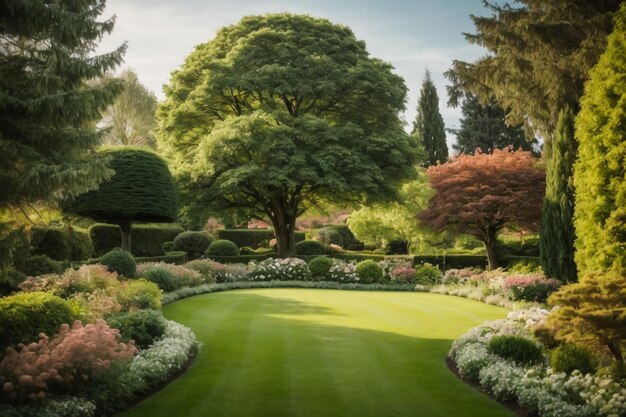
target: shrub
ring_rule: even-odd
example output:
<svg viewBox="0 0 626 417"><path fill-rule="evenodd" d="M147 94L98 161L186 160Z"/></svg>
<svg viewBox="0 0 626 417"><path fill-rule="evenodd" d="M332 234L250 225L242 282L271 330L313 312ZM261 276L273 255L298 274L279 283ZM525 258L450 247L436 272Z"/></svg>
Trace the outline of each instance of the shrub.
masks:
<svg viewBox="0 0 626 417"><path fill-rule="evenodd" d="M36 226L31 229L31 237L32 255L44 255L55 260L68 260L70 257L70 250L66 233L62 227L42 227Z"/></svg>
<svg viewBox="0 0 626 417"><path fill-rule="evenodd" d="M187 268L200 274L201 277L204 283L214 283L215 281L213 276L215 269L213 261L202 259L198 259L189 262L184 265Z"/></svg>
<svg viewBox="0 0 626 417"><path fill-rule="evenodd" d="M1 353L6 347L23 343L28 343L38 340L38 335L43 332L48 335L52 335L56 333L60 325L64 323L71 323L75 317L70 304L66 301L49 293L39 292L30 293L20 293L0 299L0 345Z"/></svg>
<svg viewBox="0 0 626 417"><path fill-rule="evenodd" d="M166 224L134 224L131 231L132 251L132 255L140 257L150 257L159 256L166 252L162 247L164 243L173 241L175 237L185 230L178 225ZM118 225L102 224L95 224L89 228L89 235L93 244L93 255L97 257L117 247L121 247L121 231Z"/></svg>
<svg viewBox="0 0 626 417"><path fill-rule="evenodd" d="M120 290L117 299L121 306L123 311L133 311L143 309L159 309L161 306L162 293L157 285L144 279L122 281Z"/></svg>
<svg viewBox="0 0 626 417"><path fill-rule="evenodd" d="M266 247L270 247L270 242L274 237L274 229L226 229L218 231L218 239L229 240L233 242L239 247L247 246L253 248ZM296 243L305 239L305 233L296 231L294 234Z"/></svg>
<svg viewBox="0 0 626 417"><path fill-rule="evenodd" d="M311 280L311 273L305 261L297 258L287 258L283 259L268 259L253 265L251 270L246 277L252 281L307 281Z"/></svg>
<svg viewBox="0 0 626 417"><path fill-rule="evenodd" d="M22 271L20 271L29 276L36 276L48 274L57 274L63 272L63 265L60 261L56 261L52 259L45 255L36 255L28 257L26 261Z"/></svg>
<svg viewBox="0 0 626 417"><path fill-rule="evenodd" d="M513 275L506 278L503 288L509 292L509 297L513 300L521 300L535 302L545 302L550 294L560 288L561 282L554 279L547 279L540 274L534 274L532 275Z"/></svg>
<svg viewBox="0 0 626 417"><path fill-rule="evenodd" d="M216 256L238 256L239 254L238 248L236 244L228 240L220 239L211 243L208 248L205 254L209 257Z"/></svg>
<svg viewBox="0 0 626 417"><path fill-rule="evenodd" d="M336 230L331 228L323 228L318 231L317 240L323 243L328 245L333 244L343 247L344 244L342 235Z"/></svg>
<svg viewBox="0 0 626 417"><path fill-rule="evenodd" d="M400 284L415 284L417 281L416 273L416 269L410 266L399 266L395 268L390 272L391 281Z"/></svg>
<svg viewBox="0 0 626 417"><path fill-rule="evenodd" d="M200 273L181 265L160 262L158 263L150 262L148 263L142 263L137 265L137 270L136 275L141 276L147 271L153 269L162 269L167 271L173 275L178 283L179 287L186 286L194 286L201 285L204 281Z"/></svg>
<svg viewBox="0 0 626 417"><path fill-rule="evenodd" d="M99 289L107 292L113 294L119 286L116 272L109 272L106 266L98 264L84 265L76 270L71 268L67 270L54 286L54 292L61 297L67 297L72 294L84 292L89 293Z"/></svg>
<svg viewBox="0 0 626 417"><path fill-rule="evenodd" d="M297 255L313 256L318 255L322 255L326 253L326 249L325 245L321 242L314 240L305 240L295 244L295 251Z"/></svg>
<svg viewBox="0 0 626 417"><path fill-rule="evenodd" d="M384 253L388 255L395 255L408 254L408 241L403 239L396 239L390 241L385 245L384 249Z"/></svg>
<svg viewBox="0 0 626 417"><path fill-rule="evenodd" d="M129 278L134 277L136 270L136 263L134 257L129 253L120 249L115 249L103 255L100 259L100 263L106 266L110 272L115 272L119 275Z"/></svg>
<svg viewBox="0 0 626 417"><path fill-rule="evenodd" d="M161 246L163 255L173 251L174 249L174 245L173 241L171 242L164 242Z"/></svg>
<svg viewBox="0 0 626 417"><path fill-rule="evenodd" d="M318 281L322 281L330 279L330 269L334 263L333 259L323 256L319 256L321 257L316 257L309 261L308 266L312 276L312 279Z"/></svg>
<svg viewBox="0 0 626 417"><path fill-rule="evenodd" d="M329 271L330 279L334 281L345 283L360 283L360 278L356 270L356 264L353 262L345 262L341 260L335 259Z"/></svg>
<svg viewBox="0 0 626 417"><path fill-rule="evenodd" d="M140 262L144 263L149 262L161 262L171 264L181 264L185 262L187 256L186 252L178 251L169 252L165 255L149 257L135 257L136 262Z"/></svg>
<svg viewBox="0 0 626 417"><path fill-rule="evenodd" d="M382 281L383 275L383 270L381 266L376 262L372 260L366 260L359 263L356 267L356 271L360 279L360 282L365 284L376 283Z"/></svg>
<svg viewBox="0 0 626 417"><path fill-rule="evenodd" d="M529 365L541 363L543 359L543 355L540 347L533 341L521 336L511 335L501 335L499 336L495 336L490 339L488 346L490 352L503 358L509 360L511 360L521 365Z"/></svg>
<svg viewBox="0 0 626 417"><path fill-rule="evenodd" d="M245 265L241 264L222 264L215 262L214 265L214 270L213 275L216 282L219 283L227 282L244 281L247 279L248 271Z"/></svg>
<svg viewBox="0 0 626 417"><path fill-rule="evenodd" d="M150 268L142 273L142 277L153 283L157 284L160 289L167 292L170 292L180 288L178 281L174 275L169 271L165 269L161 268Z"/></svg>
<svg viewBox="0 0 626 417"><path fill-rule="evenodd" d="M441 272L437 267L432 265L428 263L421 264L423 265L416 266L415 271L415 279L418 284L427 286L435 284L441 280L443 276Z"/></svg>
<svg viewBox="0 0 626 417"><path fill-rule="evenodd" d="M582 374L593 373L595 372L594 362L592 354L587 348L573 344L566 343L559 346L553 350L550 356L550 365L553 370L557 372L564 372L570 374L576 370L580 371Z"/></svg>
<svg viewBox="0 0 626 417"><path fill-rule="evenodd" d="M138 348L144 349L151 345L155 340L163 336L165 329L165 321L160 311L154 310L140 310L138 311L118 314L107 320L109 326L119 330L123 340L133 340Z"/></svg>
<svg viewBox="0 0 626 417"><path fill-rule="evenodd" d="M81 292L73 294L69 299L79 311L78 318L85 322L95 322L97 319L106 318L121 311L121 305L114 296L101 289L97 289L92 292Z"/></svg>
<svg viewBox="0 0 626 417"><path fill-rule="evenodd" d="M325 226L318 231L318 237L323 243L330 244L336 244L348 250L363 250L364 244L357 239L347 225L342 224L340 225L329 225ZM331 242L327 240L337 239L333 233L338 233L341 237L341 243Z"/></svg>
<svg viewBox="0 0 626 417"><path fill-rule="evenodd" d="M208 248L212 241L212 238L207 234L203 232L193 231L186 231L176 236L173 242L173 249L177 251L185 251L188 255L188 259L192 260L202 257Z"/></svg>

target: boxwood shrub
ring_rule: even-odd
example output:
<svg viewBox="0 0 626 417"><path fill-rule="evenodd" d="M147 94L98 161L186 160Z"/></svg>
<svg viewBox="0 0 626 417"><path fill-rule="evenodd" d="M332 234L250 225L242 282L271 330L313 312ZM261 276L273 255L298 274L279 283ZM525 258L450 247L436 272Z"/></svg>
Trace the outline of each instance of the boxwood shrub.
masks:
<svg viewBox="0 0 626 417"><path fill-rule="evenodd" d="M148 309L124 313L119 313L107 319L109 326L119 330L122 337L125 341L134 340L137 347L143 349L149 347L153 342L164 334L166 325L161 312L156 310Z"/></svg>
<svg viewBox="0 0 626 417"><path fill-rule="evenodd" d="M212 258L216 257L231 256L235 257L239 255L239 251L237 245L233 242L229 240L222 239L218 239L210 244L206 252L206 256Z"/></svg>
<svg viewBox="0 0 626 417"><path fill-rule="evenodd" d="M100 258L100 263L106 266L110 272L115 272L124 277L130 278L134 277L136 270L136 262L134 258L130 253L118 248L117 248L105 254Z"/></svg>
<svg viewBox="0 0 626 417"><path fill-rule="evenodd" d="M329 273L330 269L334 262L333 259L325 256L320 256L314 258L309 261L308 266L311 272L313 280L320 281L328 280L330 277Z"/></svg>
<svg viewBox="0 0 626 417"><path fill-rule="evenodd" d="M490 339L488 346L489 351L505 359L511 360L521 365L529 365L541 363L543 360L543 354L541 348L534 342L524 337L513 335L503 335L499 336L495 336Z"/></svg>
<svg viewBox="0 0 626 417"><path fill-rule="evenodd" d="M201 258L207 250L213 239L206 233L198 231L185 231L176 236L173 242L173 251L183 251L187 253L187 258L190 260Z"/></svg>
<svg viewBox="0 0 626 417"><path fill-rule="evenodd" d="M218 239L229 240L233 242L239 247L243 247L247 246L252 248L269 247L269 242L275 238L274 229L223 229L218 231ZM295 234L295 241L297 242L305 240L305 233L296 231Z"/></svg>
<svg viewBox="0 0 626 417"><path fill-rule="evenodd" d="M356 271L361 281L360 282L365 284L378 283L382 281L383 275L383 269L376 261L372 260L365 260L357 264Z"/></svg>
<svg viewBox="0 0 626 417"><path fill-rule="evenodd" d="M326 253L326 247L323 243L316 240L305 240L295 244L295 251L297 255L322 255Z"/></svg>

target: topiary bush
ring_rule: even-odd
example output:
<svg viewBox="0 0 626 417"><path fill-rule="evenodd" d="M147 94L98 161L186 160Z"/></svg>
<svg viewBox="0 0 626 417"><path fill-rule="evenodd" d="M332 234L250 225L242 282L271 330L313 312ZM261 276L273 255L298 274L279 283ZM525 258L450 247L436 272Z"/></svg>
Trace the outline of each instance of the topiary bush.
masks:
<svg viewBox="0 0 626 417"><path fill-rule="evenodd" d="M381 282L383 278L383 270L381 266L376 262L372 260L366 260L357 264L356 271L360 279L360 282L365 284L376 283Z"/></svg>
<svg viewBox="0 0 626 417"><path fill-rule="evenodd" d="M173 247L165 251L162 246L167 242L172 242L176 236L185 231L180 225L174 224L156 224L134 224L131 231L131 236L132 244L131 253L137 257L154 257L173 250ZM93 245L93 256L97 257L117 247L121 247L122 239L121 234L121 230L118 225L104 224L95 224L89 228L89 235Z"/></svg>
<svg viewBox="0 0 626 417"><path fill-rule="evenodd" d="M334 262L334 260L325 256L320 256L313 259L307 264L312 275L313 280L320 281L330 280L330 269Z"/></svg>
<svg viewBox="0 0 626 417"><path fill-rule="evenodd" d="M564 372L569 374L576 370L580 371L582 374L595 373L594 359L591 353L587 348L573 344L566 343L559 346L553 350L550 356L550 365L553 370L557 372Z"/></svg>
<svg viewBox="0 0 626 417"><path fill-rule="evenodd" d="M309 256L322 255L326 253L326 249L325 245L321 242L314 240L305 240L295 244L295 251L297 255Z"/></svg>
<svg viewBox="0 0 626 417"><path fill-rule="evenodd" d="M59 274L63 272L64 268L62 262L53 260L47 256L43 255L35 255L28 258L27 259L23 267L21 272L29 276L37 276L49 274Z"/></svg>
<svg viewBox="0 0 626 417"><path fill-rule="evenodd" d="M415 271L415 282L418 284L427 286L436 284L437 282L441 281L443 275L439 269L439 268L428 263L424 263L424 264L416 266Z"/></svg>
<svg viewBox="0 0 626 417"><path fill-rule="evenodd" d="M206 252L206 256L210 257L217 256L239 256L239 251L237 245L231 241L223 239L219 239L212 242L209 246Z"/></svg>
<svg viewBox="0 0 626 417"><path fill-rule="evenodd" d="M212 241L212 238L207 234L203 232L193 231L186 231L176 236L173 242L173 249L177 251L183 251L187 252L188 259L192 260L200 258L204 255Z"/></svg>
<svg viewBox="0 0 626 417"><path fill-rule="evenodd" d="M511 360L521 365L530 365L537 364L543 361L543 354L541 348L534 342L524 337L512 335L503 335L499 336L495 336L490 339L488 346L489 351L505 359Z"/></svg>
<svg viewBox="0 0 626 417"><path fill-rule="evenodd" d="M64 323L72 323L75 317L70 304L61 298L45 292L32 292L28 293L20 293L0 299L0 346L0 357L4 354L5 348L23 343L37 342L39 333L44 333L49 336L56 334L59 330L60 325Z"/></svg>
<svg viewBox="0 0 626 417"><path fill-rule="evenodd" d="M134 257L130 253L120 249L115 249L103 255L100 259L100 263L106 266L110 272L115 272L124 277L130 278L134 277L136 270L136 263Z"/></svg>
<svg viewBox="0 0 626 417"><path fill-rule="evenodd" d="M166 326L161 312L156 310L147 309L124 313L117 314L106 320L110 327L120 330L120 334L125 341L133 340L138 348L144 349L150 346L153 342L164 334Z"/></svg>
<svg viewBox="0 0 626 417"><path fill-rule="evenodd" d="M180 286L176 277L174 274L167 270L162 268L151 268L142 273L142 277L146 279L151 282L155 283L162 291L170 292L180 288Z"/></svg>

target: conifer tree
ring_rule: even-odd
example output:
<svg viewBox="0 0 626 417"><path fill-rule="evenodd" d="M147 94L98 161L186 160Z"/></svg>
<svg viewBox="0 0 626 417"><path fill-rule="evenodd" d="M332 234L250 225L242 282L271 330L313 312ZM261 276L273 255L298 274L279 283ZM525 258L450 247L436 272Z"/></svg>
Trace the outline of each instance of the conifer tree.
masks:
<svg viewBox="0 0 626 417"><path fill-rule="evenodd" d="M568 282L576 281L577 275L576 266L574 260L574 243L575 235L573 222L574 206L573 165L576 158L577 144L574 135L574 115L570 109L561 112L556 136L552 142L547 143L544 152L546 163L546 193L543 205L540 239L541 261L544 272L548 276Z"/></svg>
<svg viewBox="0 0 626 417"><path fill-rule="evenodd" d="M97 21L105 6L104 0L53 1L33 0L2 0L0 4L0 169L0 208L8 208L87 191L112 174L104 159L91 158L94 148L101 140L95 124L101 117L101 113L114 99L121 89L119 82L113 80L103 83L91 83L121 63L126 44L111 53L97 56L92 55L99 39L113 29L114 19Z"/></svg>
<svg viewBox="0 0 626 417"><path fill-rule="evenodd" d="M413 128L412 135L416 136L427 153L427 165L433 165L446 162L448 158L448 151L444 125L442 117L439 111L439 101L437 92L429 71L426 71L425 77L422 84L418 103L416 119L413 124Z"/></svg>

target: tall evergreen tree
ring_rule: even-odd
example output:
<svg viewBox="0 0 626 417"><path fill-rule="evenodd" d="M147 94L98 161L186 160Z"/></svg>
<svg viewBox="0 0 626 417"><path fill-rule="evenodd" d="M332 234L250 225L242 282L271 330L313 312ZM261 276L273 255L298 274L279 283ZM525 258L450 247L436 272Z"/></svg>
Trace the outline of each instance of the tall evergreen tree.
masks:
<svg viewBox="0 0 626 417"><path fill-rule="evenodd" d="M120 83L112 79L104 83L90 83L121 63L126 44L111 53L98 56L91 56L101 36L113 30L114 20L97 21L105 6L104 0L49 1L39 0L2 0L0 4L0 191L0 208L15 207L35 201L44 201L62 195L70 195L87 191L112 174L104 159L92 158L94 148L101 140L94 123L101 118L101 113L114 99L121 89Z"/></svg>
<svg viewBox="0 0 626 417"><path fill-rule="evenodd" d="M439 100L435 85L432 81L429 71L426 71L425 77L422 84L418 103L416 119L413 124L412 135L416 136L427 153L427 165L433 165L446 162L448 158L448 150L443 119L439 111Z"/></svg>
<svg viewBox="0 0 626 417"><path fill-rule="evenodd" d="M561 112L556 136L552 142L548 142L543 150L546 162L546 194L544 199L541 224L540 242L542 267L547 276L570 282L576 281L577 273L574 257L574 244L575 234L573 222L574 203L573 166L576 159L577 145L574 135L574 116L572 111L568 109Z"/></svg>
<svg viewBox="0 0 626 417"><path fill-rule="evenodd" d="M462 105L462 117L460 123L460 129L450 129L449 131L457 136L457 143L452 146L458 153L473 154L477 148L484 153L488 153L495 149L504 149L511 146L515 149L521 149L527 151L536 151L537 139L528 139L523 125L509 126L505 123L505 112L493 98L483 106L475 95L468 94L464 99Z"/></svg>

